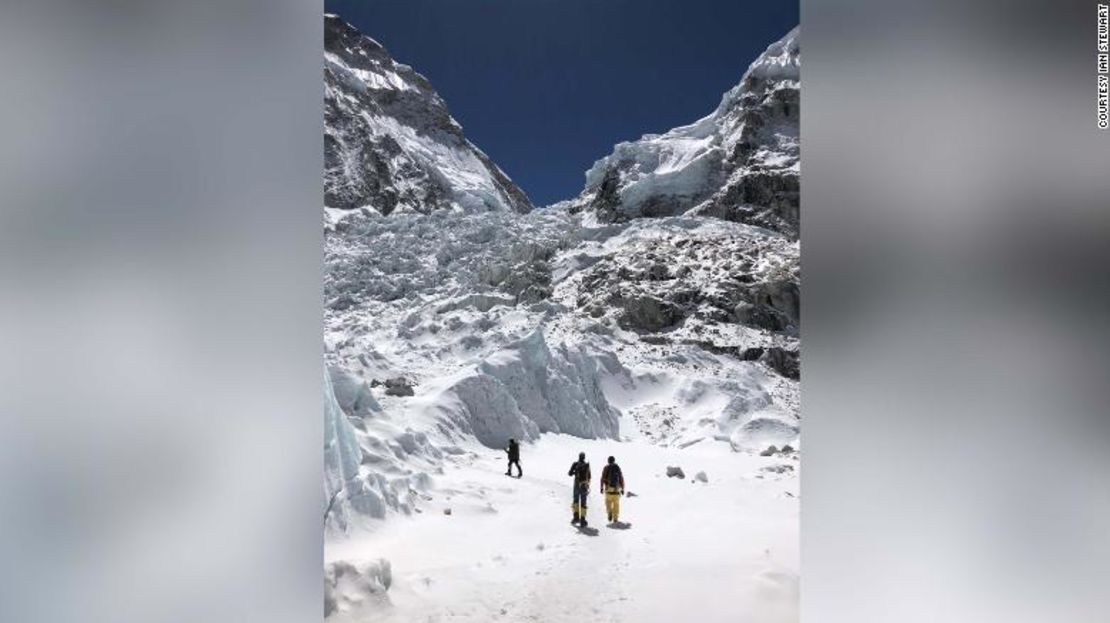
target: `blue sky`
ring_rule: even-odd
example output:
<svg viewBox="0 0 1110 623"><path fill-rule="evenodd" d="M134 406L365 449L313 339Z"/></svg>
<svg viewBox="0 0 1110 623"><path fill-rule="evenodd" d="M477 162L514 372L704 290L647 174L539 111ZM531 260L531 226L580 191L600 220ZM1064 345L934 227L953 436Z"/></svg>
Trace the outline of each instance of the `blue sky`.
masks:
<svg viewBox="0 0 1110 623"><path fill-rule="evenodd" d="M488 154L539 206L576 195L583 187L585 170L597 159L609 153L615 143L689 123L713 111L724 91L736 84L745 69L760 52L799 22L798 2L794 0L325 0L325 10L339 15L385 45L396 60L413 66L431 81L471 141Z"/></svg>

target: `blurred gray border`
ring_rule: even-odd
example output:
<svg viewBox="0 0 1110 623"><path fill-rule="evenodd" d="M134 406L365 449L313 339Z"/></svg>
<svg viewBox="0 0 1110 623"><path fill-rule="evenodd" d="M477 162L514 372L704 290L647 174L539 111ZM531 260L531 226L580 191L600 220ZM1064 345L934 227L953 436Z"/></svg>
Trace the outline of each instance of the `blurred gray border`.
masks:
<svg viewBox="0 0 1110 623"><path fill-rule="evenodd" d="M1110 223L1110 134L1096 129L1096 3L1092 2L916 2L803 0L802 232L804 300L803 408L805 447L802 505L803 622L1105 622L1105 590L1110 578L1110 455L1107 451L1107 234Z"/></svg>
<svg viewBox="0 0 1110 623"><path fill-rule="evenodd" d="M7 3L0 10L0 66L5 77L0 148L0 319L0 621L312 621L322 615L321 450L322 435L321 302L322 4L310 1L144 2L46 1Z"/></svg>

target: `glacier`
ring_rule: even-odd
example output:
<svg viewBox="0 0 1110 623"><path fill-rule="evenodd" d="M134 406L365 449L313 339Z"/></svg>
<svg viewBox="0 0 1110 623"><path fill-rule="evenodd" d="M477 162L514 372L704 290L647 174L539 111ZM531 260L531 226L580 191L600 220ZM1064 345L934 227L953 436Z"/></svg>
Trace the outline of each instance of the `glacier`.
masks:
<svg viewBox="0 0 1110 623"><path fill-rule="evenodd" d="M401 617L441 617L440 603L460 604L461 619L483 621L512 615L473 601L478 581L506 603L528 601L541 613L553 604L519 593L532 584L497 574L502 563L474 533L492 530L516 552L514 564L540 575L548 552L558 561L561 586L575 587L576 560L615 565L581 552L574 542L553 538L533 507L566 514L561 473L580 450L597 460L617 453L644 498L627 504L651 510L665 534L676 534L694 516L719 536L663 547L672 561L689 554L715 561L725 549L745 558L755 584L774 593L771 606L758 594L747 601L753 613L767 607L791 620L796 581L797 453L762 456L769 445L800 447L800 366L799 121L800 52L797 28L765 50L709 115L688 125L620 144L589 168L578 196L536 209L524 193L468 139L427 80L335 15L325 17L325 129L324 282L326 607L330 620L356 620L394 610ZM520 481L502 476L507 439L521 440L526 477ZM698 481L666 478L662 469L677 464L713 475ZM641 590L638 614L647 620L670 608ZM762 543L772 543L780 560L769 567ZM711 515L722 503L739 515ZM726 497L715 501L695 486ZM656 555L633 547L629 556Z"/></svg>

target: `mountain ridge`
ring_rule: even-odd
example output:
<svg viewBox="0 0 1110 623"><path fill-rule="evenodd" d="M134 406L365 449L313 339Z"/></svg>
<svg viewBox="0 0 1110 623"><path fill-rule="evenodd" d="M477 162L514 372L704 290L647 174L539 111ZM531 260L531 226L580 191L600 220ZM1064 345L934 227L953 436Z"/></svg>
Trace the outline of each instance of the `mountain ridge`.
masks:
<svg viewBox="0 0 1110 623"><path fill-rule="evenodd" d="M325 118L324 175L326 208L345 210L364 208L386 215L396 212L426 213L445 209L463 212L502 211L525 213L535 208L527 196L491 159L464 136L462 128L428 80L409 66L395 61L383 45L334 14L325 14L324 105Z"/></svg>
<svg viewBox="0 0 1110 623"><path fill-rule="evenodd" d="M586 186L577 197L570 200L572 211L592 210L602 222L618 222L641 217L656 217L686 214L708 216L765 227L797 239L799 231L800 163L799 125L800 73L800 29L796 27L770 46L745 71L739 83L724 94L712 113L692 123L674 128L662 134L645 134L640 139L617 143L610 154L596 161L586 173Z"/></svg>

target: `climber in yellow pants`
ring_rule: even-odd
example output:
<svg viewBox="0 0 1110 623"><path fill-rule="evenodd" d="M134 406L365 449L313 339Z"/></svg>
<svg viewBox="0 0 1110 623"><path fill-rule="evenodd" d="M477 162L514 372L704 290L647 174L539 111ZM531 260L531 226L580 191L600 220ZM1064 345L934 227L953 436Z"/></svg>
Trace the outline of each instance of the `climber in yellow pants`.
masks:
<svg viewBox="0 0 1110 623"><path fill-rule="evenodd" d="M609 523L615 523L619 521L620 503L620 498L624 493L625 484L620 466L615 461L614 456L609 456L607 462L600 479L601 491L605 496L605 502Z"/></svg>

